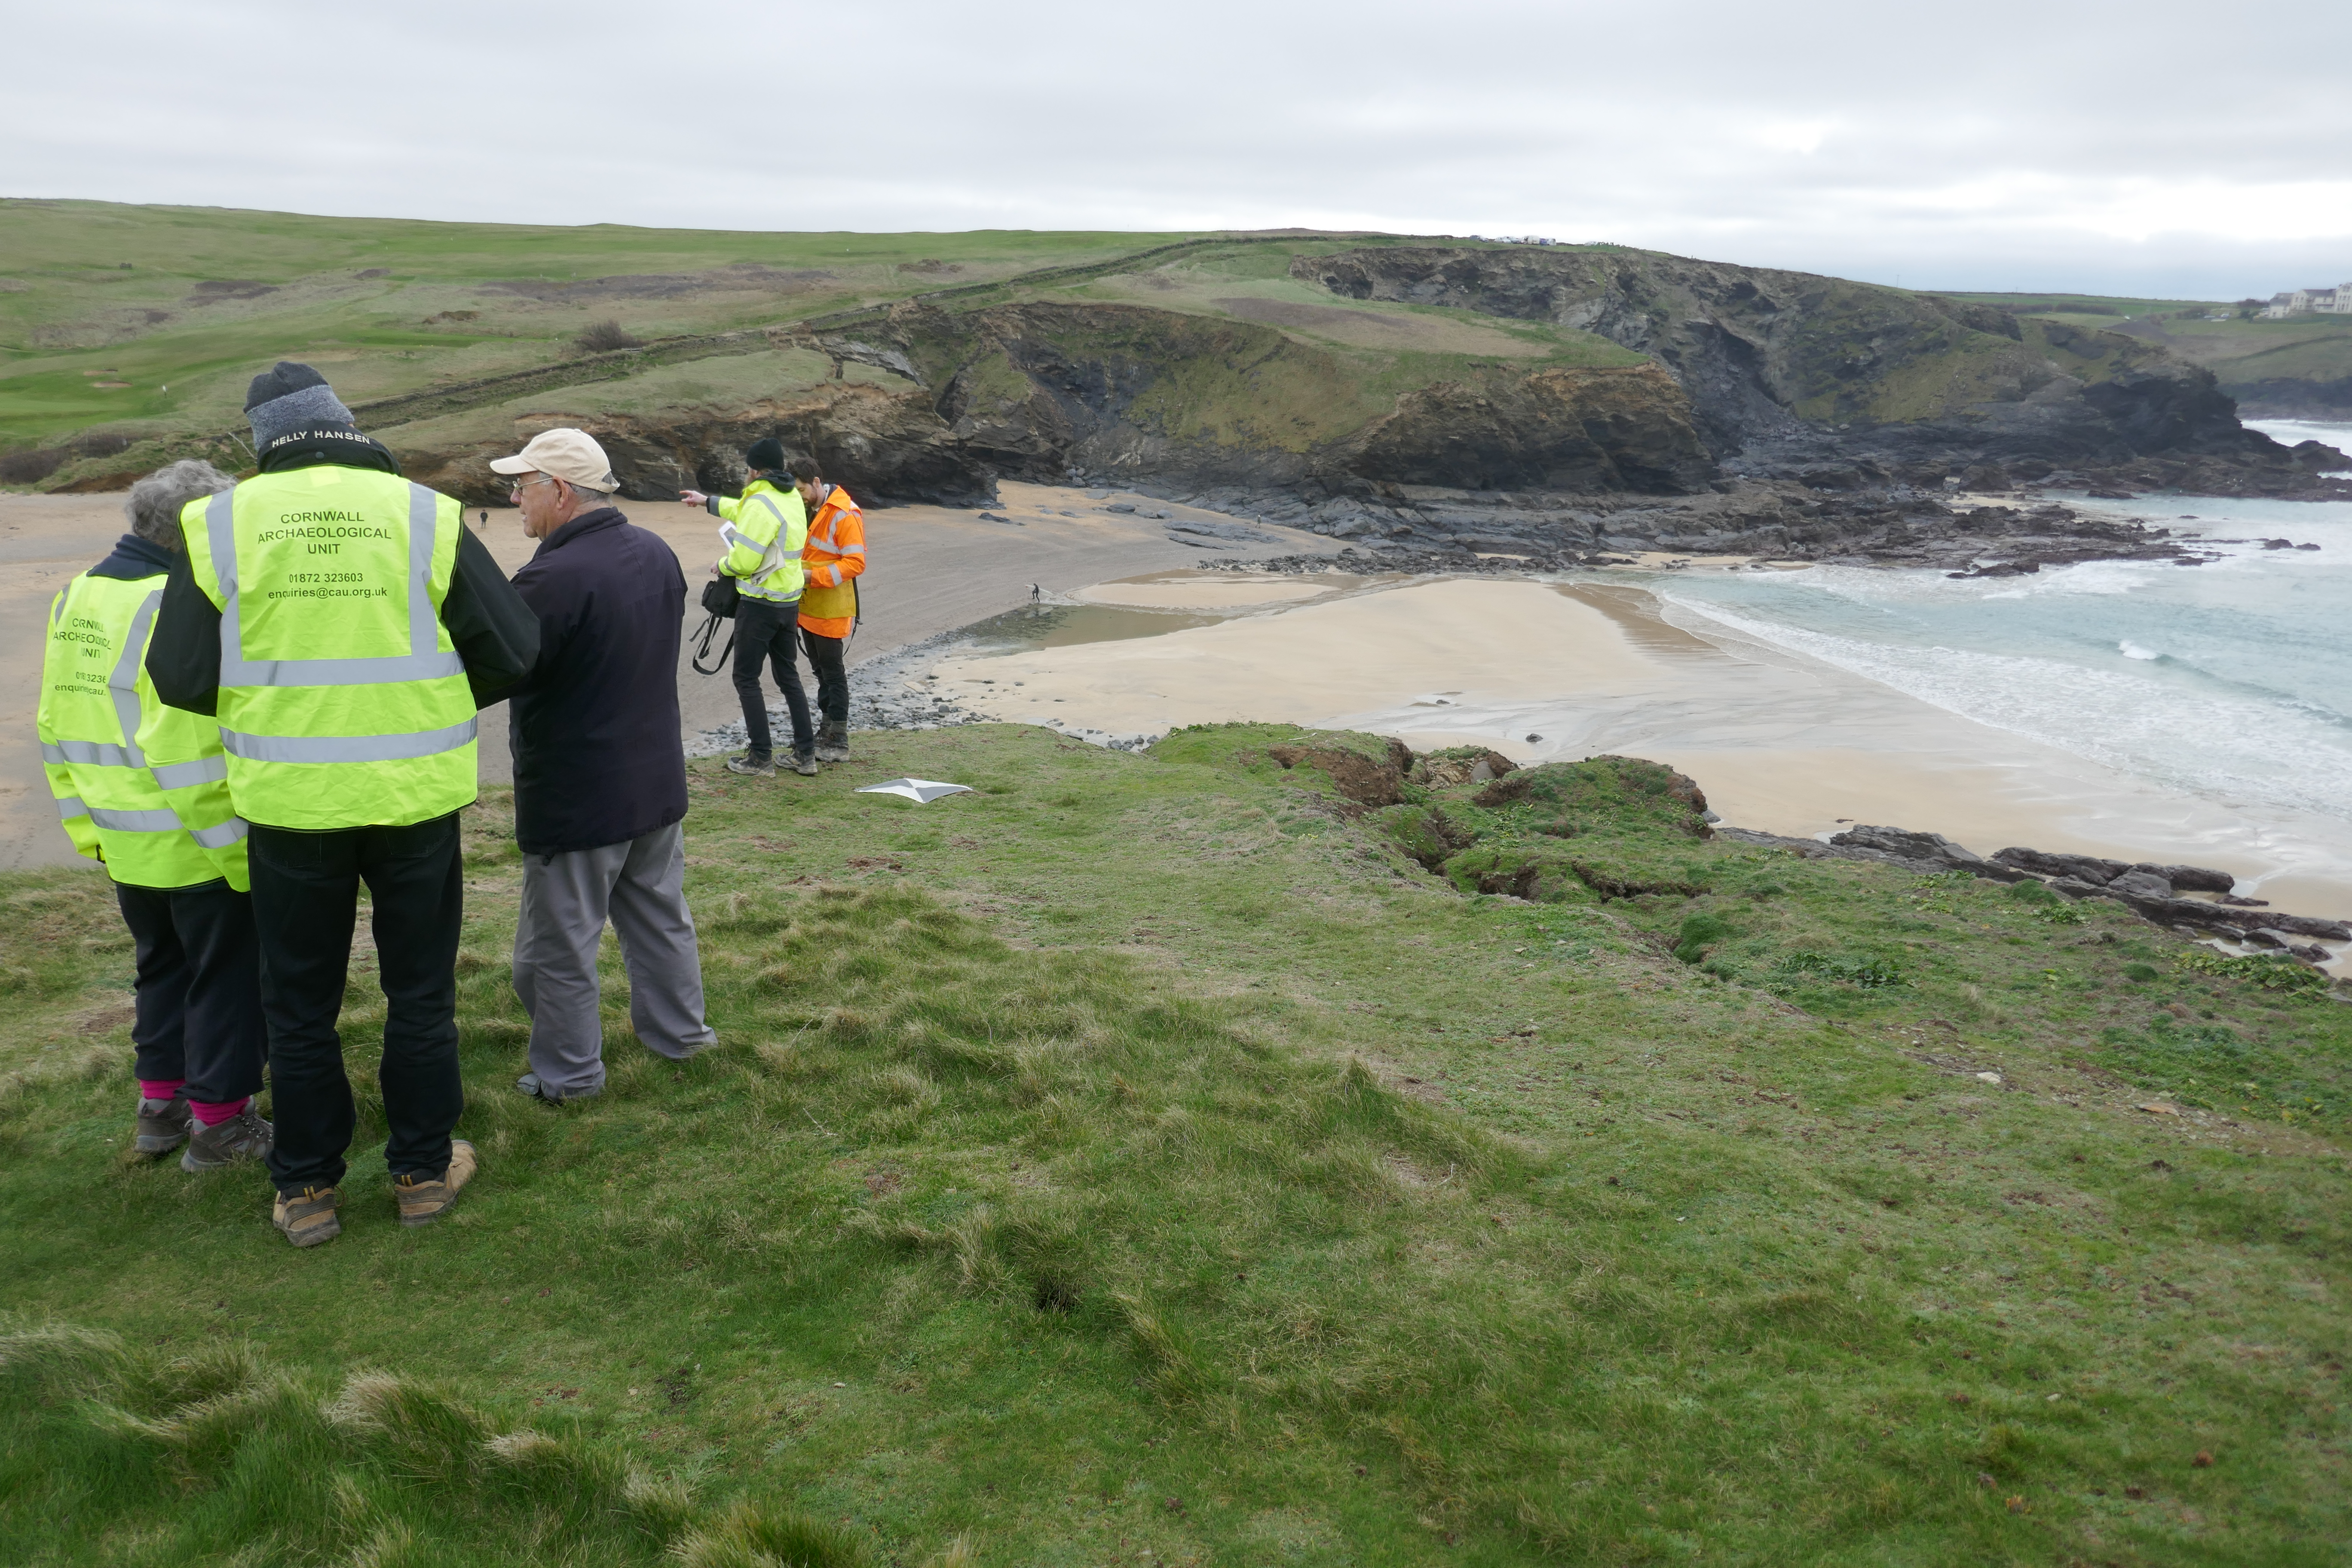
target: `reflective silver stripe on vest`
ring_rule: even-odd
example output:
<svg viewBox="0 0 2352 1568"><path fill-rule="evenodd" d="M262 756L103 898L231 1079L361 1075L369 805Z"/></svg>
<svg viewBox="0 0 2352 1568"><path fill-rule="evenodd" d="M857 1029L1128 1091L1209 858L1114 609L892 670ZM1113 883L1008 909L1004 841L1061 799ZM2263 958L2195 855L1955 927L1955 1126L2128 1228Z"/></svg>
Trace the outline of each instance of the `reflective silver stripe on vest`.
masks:
<svg viewBox="0 0 2352 1568"><path fill-rule="evenodd" d="M226 848L247 836L248 825L241 818L232 817L226 822L215 827L189 830L190 836L200 847L214 849Z"/></svg>
<svg viewBox="0 0 2352 1568"><path fill-rule="evenodd" d="M136 687L142 664L148 633L161 601L161 589L150 594L133 614L122 649L108 683L122 739L122 749L128 766L144 767L144 759L135 742L142 714Z"/></svg>
<svg viewBox="0 0 2352 1568"><path fill-rule="evenodd" d="M83 800L78 796L55 797L60 820L69 820L89 815L89 809Z"/></svg>
<svg viewBox="0 0 2352 1568"><path fill-rule="evenodd" d="M223 595L221 686L297 688L372 685L439 679L464 674L463 658L455 651L438 650L438 620L429 595L429 580L437 531L437 498L432 490L410 484L408 589L411 649L407 655L334 659L247 660L244 657L234 521L234 491L218 492L207 505L206 522L215 574Z"/></svg>
<svg viewBox="0 0 2352 1568"><path fill-rule="evenodd" d="M209 783L226 781L227 773L225 757L217 755L188 762L153 766L151 771L158 786L166 791Z"/></svg>
<svg viewBox="0 0 2352 1568"><path fill-rule="evenodd" d="M88 810L89 816L99 827L120 832L153 833L180 831L183 826L177 814L168 809L128 811L92 807Z"/></svg>
<svg viewBox="0 0 2352 1568"><path fill-rule="evenodd" d="M64 741L42 745L43 761L58 764L71 763L93 766L116 767L142 767L144 763L118 744L79 741Z"/></svg>
<svg viewBox="0 0 2352 1568"><path fill-rule="evenodd" d="M252 735L223 729L221 737L226 752L249 761L299 763L376 763L419 759L456 750L476 740L478 719L469 719L463 723L440 730L376 736L343 737L295 737Z"/></svg>

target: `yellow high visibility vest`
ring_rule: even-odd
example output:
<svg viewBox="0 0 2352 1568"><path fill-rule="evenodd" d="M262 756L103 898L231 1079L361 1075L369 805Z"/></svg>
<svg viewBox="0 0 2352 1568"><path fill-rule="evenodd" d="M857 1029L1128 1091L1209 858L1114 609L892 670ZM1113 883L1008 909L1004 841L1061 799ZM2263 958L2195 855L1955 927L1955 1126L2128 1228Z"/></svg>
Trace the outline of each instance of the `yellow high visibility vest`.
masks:
<svg viewBox="0 0 2352 1568"><path fill-rule="evenodd" d="M388 473L324 465L257 477L186 508L181 518L195 583L220 610L221 668L217 713L231 792L240 816L258 824L308 830L411 824L444 816L477 797L477 712L462 660L440 619L463 527L459 502Z"/></svg>
<svg viewBox="0 0 2352 1568"><path fill-rule="evenodd" d="M62 825L79 853L100 859L115 882L160 889L189 887L225 879L237 890L247 889L246 826L231 806L217 726L211 719L163 706L145 673L144 662L165 579L159 574L133 580L83 574L73 579L52 601L36 723L44 765Z"/></svg>
<svg viewBox="0 0 2352 1568"><path fill-rule="evenodd" d="M715 498L721 520L720 537L730 549L719 568L725 574L739 578L741 595L780 604L793 604L801 598L804 581L801 556L808 535L805 508L796 489L779 489L768 480L758 479L747 486L740 499Z"/></svg>

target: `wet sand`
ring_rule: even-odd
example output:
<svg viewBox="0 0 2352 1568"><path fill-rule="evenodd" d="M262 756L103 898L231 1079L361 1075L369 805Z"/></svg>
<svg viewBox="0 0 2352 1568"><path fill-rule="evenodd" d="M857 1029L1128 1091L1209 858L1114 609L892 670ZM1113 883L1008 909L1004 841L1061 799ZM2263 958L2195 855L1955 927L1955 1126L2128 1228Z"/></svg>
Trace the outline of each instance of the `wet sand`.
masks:
<svg viewBox="0 0 2352 1568"><path fill-rule="evenodd" d="M1027 603L1033 585L1061 595L1107 580L1196 565L1204 552L1170 541L1159 521L1108 511L1084 490L1007 482L993 512L1017 520L1017 524L983 521L972 511L919 506L876 509L866 514L871 564L864 581L863 622L848 655L852 666ZM11 738L0 764L0 869L74 859L56 818L33 740L46 606L67 580L101 559L125 528L121 495L42 496L0 494L0 732ZM660 534L678 553L688 580L688 631L701 625L698 590L719 552L715 518L682 504L623 502L630 520ZM683 726L688 735L741 718L728 676L698 676L682 651L678 675ZM479 535L509 573L520 566L537 547L521 534L520 510L493 507ZM484 712L479 753L486 784L511 778L504 705ZM1332 552L1337 543L1312 534L1258 524L1278 540L1254 553ZM1177 521L1216 515L1155 501ZM479 509L467 510L468 526L479 524ZM1142 499L1114 491L1111 500Z"/></svg>
<svg viewBox="0 0 2352 1568"><path fill-rule="evenodd" d="M992 717L1152 735L1181 724L1254 719L1397 733L1417 749L1479 742L1525 763L1624 752L1667 763L1696 777L1727 824L1810 837L1857 821L1937 831L1986 854L2010 844L2139 860L2221 865L2284 910L2352 917L2352 826L2254 811L2151 787L2098 764L1986 726L1799 656L1717 643L1665 623L1638 587L1441 579L1399 587L1338 588L1297 607L1273 606L1152 639L950 659L936 669L947 696Z"/></svg>

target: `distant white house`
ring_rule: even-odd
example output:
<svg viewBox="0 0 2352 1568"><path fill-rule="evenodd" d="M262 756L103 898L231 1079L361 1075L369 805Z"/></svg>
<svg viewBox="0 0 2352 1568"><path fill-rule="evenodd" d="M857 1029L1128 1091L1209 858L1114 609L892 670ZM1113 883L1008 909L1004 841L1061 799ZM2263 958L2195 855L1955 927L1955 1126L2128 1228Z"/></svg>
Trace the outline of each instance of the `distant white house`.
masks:
<svg viewBox="0 0 2352 1568"><path fill-rule="evenodd" d="M2281 319L2305 313L2331 313L2352 314L2352 280L2333 287L2290 290L2274 295L2261 313L2263 319Z"/></svg>

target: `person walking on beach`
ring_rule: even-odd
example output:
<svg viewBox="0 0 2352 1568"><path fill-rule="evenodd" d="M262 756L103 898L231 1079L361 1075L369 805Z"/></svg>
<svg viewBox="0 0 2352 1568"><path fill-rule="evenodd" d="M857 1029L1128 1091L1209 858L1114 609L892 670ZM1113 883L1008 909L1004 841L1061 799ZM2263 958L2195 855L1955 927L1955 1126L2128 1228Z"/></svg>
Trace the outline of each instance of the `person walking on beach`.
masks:
<svg viewBox="0 0 2352 1568"><path fill-rule="evenodd" d="M179 514L187 501L230 488L232 479L205 462L183 459L136 481L124 508L131 527L102 562L68 583L51 604L37 718L37 739L60 820L77 852L104 864L135 947L133 1064L141 1092L132 1141L137 1152L156 1157L184 1146L182 1169L194 1173L268 1156L273 1130L255 1109L265 1066L266 1035L243 823L232 805L217 723L163 705L143 667L153 621L181 543Z"/></svg>
<svg viewBox="0 0 2352 1568"><path fill-rule="evenodd" d="M857 579L866 567L866 554L862 512L844 487L825 482L814 458L795 458L789 467L798 493L811 515L803 554L804 586L797 617L802 639L817 682L816 704L820 719L814 754L820 763L849 761L848 738L849 692L845 671L845 648L859 615Z"/></svg>
<svg viewBox="0 0 2352 1568"><path fill-rule="evenodd" d="M781 441L772 437L754 443L743 455L751 474L738 498L721 498L689 489L679 492L682 502L706 508L721 519L720 536L729 548L714 571L739 580L740 597L737 612L732 680L744 711L748 751L727 763L730 772L755 776L773 775L772 735L761 681L762 664L770 667L785 699L793 733L792 767L805 776L818 772L808 703L797 671L797 608L803 589L802 552L806 542L807 520L800 491L783 469L786 458Z"/></svg>
<svg viewBox="0 0 2352 1568"><path fill-rule="evenodd" d="M584 432L562 427L539 434L517 456L492 460L493 471L514 476L525 535L541 542L513 584L540 618L540 654L530 675L509 691L518 840L525 876L513 957L513 988L531 1019L528 1070L517 1089L551 1104L597 1095L605 1084L596 952L607 921L619 937L629 977L631 1019L638 1040L661 1057L683 1060L716 1042L706 1021L696 930L683 896L683 820L688 806L676 671L686 602L686 581L670 546L609 503L617 487L604 449Z"/></svg>
<svg viewBox="0 0 2352 1568"><path fill-rule="evenodd" d="M278 1194L272 1220L296 1247L318 1246L341 1233L337 1193L356 1118L336 1024L344 995L361 882L368 885L380 981L388 1005L379 1076L399 1221L415 1226L446 1214L478 1168L473 1146L451 1136L462 1109L454 971L464 911L457 812L478 795L477 705L532 668L540 626L451 499L403 479L391 451L360 433L324 378L310 366L283 361L252 381L246 403L260 473L182 511L185 554L174 558L146 663L159 697L175 708L217 717L232 803L245 821L254 916L258 927L276 1130L268 1167Z"/></svg>

